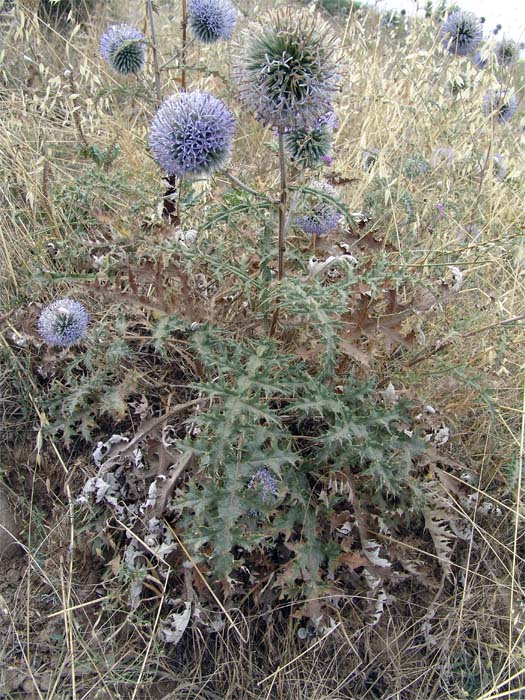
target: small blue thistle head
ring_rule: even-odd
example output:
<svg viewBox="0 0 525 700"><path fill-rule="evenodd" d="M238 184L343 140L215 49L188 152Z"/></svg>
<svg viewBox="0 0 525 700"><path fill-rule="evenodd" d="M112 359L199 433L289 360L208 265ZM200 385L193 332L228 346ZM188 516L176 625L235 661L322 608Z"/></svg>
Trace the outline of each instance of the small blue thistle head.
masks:
<svg viewBox="0 0 525 700"><path fill-rule="evenodd" d="M126 24L112 25L101 38L100 43L100 51L101 55L114 71L124 75L141 72L145 62L146 39L144 35L135 28Z"/></svg>
<svg viewBox="0 0 525 700"><path fill-rule="evenodd" d="M278 485L276 480L267 468L264 467L257 470L251 478L248 484L248 488L260 490L263 501L271 500L271 497L276 497L278 494Z"/></svg>
<svg viewBox="0 0 525 700"><path fill-rule="evenodd" d="M371 171L374 166L377 162L379 154L379 148L371 148L373 149L363 151L362 156L362 163L364 170Z"/></svg>
<svg viewBox="0 0 525 700"><path fill-rule="evenodd" d="M440 30L443 46L451 53L460 56L466 56L472 53L477 49L481 42L483 37L483 31L482 22L474 13L460 10L450 14L443 23Z"/></svg>
<svg viewBox="0 0 525 700"><path fill-rule="evenodd" d="M236 11L230 0L190 0L188 6L188 20L190 28L197 39L206 44L210 44L220 40L227 40L231 39L236 22Z"/></svg>
<svg viewBox="0 0 525 700"><path fill-rule="evenodd" d="M407 157L403 165L403 173L409 180L414 180L428 173L431 169L429 163L422 157L418 155L413 155L408 157Z"/></svg>
<svg viewBox="0 0 525 700"><path fill-rule="evenodd" d="M168 174L183 177L189 175L208 175L225 166L230 156L235 123L233 115L221 101L208 93L196 91L172 96L162 103L152 121L149 138L150 147L155 159Z"/></svg>
<svg viewBox="0 0 525 700"><path fill-rule="evenodd" d="M338 50L335 38L327 24L318 17L308 12L297 12L287 9L272 11L261 19L257 25L248 29L243 39L242 52L235 69L240 87L240 99L264 124L287 130L316 128L317 120L331 110L332 97L339 87L340 77Z"/></svg>
<svg viewBox="0 0 525 700"><path fill-rule="evenodd" d="M503 155L499 153L495 153L493 156L493 173L497 180L502 181L504 180L507 174L507 169Z"/></svg>
<svg viewBox="0 0 525 700"><path fill-rule="evenodd" d="M495 50L495 54L499 65L510 66L516 63L520 59L521 48L519 43L507 38L502 38L496 45Z"/></svg>
<svg viewBox="0 0 525 700"><path fill-rule="evenodd" d="M43 339L50 345L65 347L75 344L85 336L89 321L89 317L85 309L81 303L68 298L64 298L54 302L42 310L37 323L38 330Z"/></svg>
<svg viewBox="0 0 525 700"><path fill-rule="evenodd" d="M452 165L456 158L455 152L449 147L440 147L435 149L432 155L431 163L434 168L437 168L441 166L447 166Z"/></svg>
<svg viewBox="0 0 525 700"><path fill-rule="evenodd" d="M339 124L334 112L331 111L318 119L313 129L306 129L302 128L289 131L286 132L284 137L286 150L297 164L306 167L313 167L317 166L330 157L332 146L333 131L337 129Z"/></svg>
<svg viewBox="0 0 525 700"><path fill-rule="evenodd" d="M341 219L341 214L335 206L329 201L321 196L314 194L306 193L301 208L305 213L295 218L295 224L307 234L320 236L325 235L336 229ZM335 199L337 190L326 182L315 181L309 185L310 188Z"/></svg>
<svg viewBox="0 0 525 700"><path fill-rule="evenodd" d="M507 123L517 111L518 103L516 96L505 89L499 88L488 90L483 99L482 109L485 116L492 116L496 118L499 123Z"/></svg>

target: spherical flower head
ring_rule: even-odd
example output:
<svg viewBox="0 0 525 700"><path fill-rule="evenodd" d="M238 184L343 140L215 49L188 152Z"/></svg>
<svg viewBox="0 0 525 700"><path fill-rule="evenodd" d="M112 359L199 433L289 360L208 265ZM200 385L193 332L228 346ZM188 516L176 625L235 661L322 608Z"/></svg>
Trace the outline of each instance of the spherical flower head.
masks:
<svg viewBox="0 0 525 700"><path fill-rule="evenodd" d="M495 54L499 65L509 66L514 64L519 60L521 49L518 43L508 38L504 38L498 42L495 48Z"/></svg>
<svg viewBox="0 0 525 700"><path fill-rule="evenodd" d="M231 39L236 22L236 11L230 0L190 0L188 6L188 20L190 28L196 38L202 42L208 44L221 40L227 40Z"/></svg>
<svg viewBox="0 0 525 700"><path fill-rule="evenodd" d="M435 149L432 155L432 159L431 160L433 167L448 166L452 165L455 160L456 156L453 150L449 147L440 147Z"/></svg>
<svg viewBox="0 0 525 700"><path fill-rule="evenodd" d="M248 489L260 490L263 501L267 501L278 495L278 485L276 480L267 468L264 467L257 470L251 478L248 484Z"/></svg>
<svg viewBox="0 0 525 700"><path fill-rule="evenodd" d="M305 213L297 217L295 222L305 233L318 236L327 234L336 229L341 219L341 214L335 206L328 200L316 194L306 193L301 208ZM325 182L314 181L310 184L310 188L335 199L336 195L336 191L334 187Z"/></svg>
<svg viewBox="0 0 525 700"><path fill-rule="evenodd" d="M408 157L407 157L403 165L403 173L409 180L414 180L424 175L430 171L430 165L425 159L418 155L413 155Z"/></svg>
<svg viewBox="0 0 525 700"><path fill-rule="evenodd" d="M146 39L144 35L135 28L126 24L112 25L101 38L100 43L100 53L104 59L114 71L124 75L140 72L144 66L145 60Z"/></svg>
<svg viewBox="0 0 525 700"><path fill-rule="evenodd" d="M338 121L333 111L331 111L318 119L314 128L310 129L302 128L286 131L284 137L286 150L297 164L306 167L314 167L320 165L327 157L330 158L332 146L333 131L338 128Z"/></svg>
<svg viewBox="0 0 525 700"><path fill-rule="evenodd" d="M442 24L440 32L444 48L455 55L462 56L466 56L472 53L477 49L481 42L483 37L483 30L481 21L474 13L460 10L450 14Z"/></svg>
<svg viewBox="0 0 525 700"><path fill-rule="evenodd" d="M371 171L377 161L379 154L379 148L371 148L373 149L363 151L362 158L363 168L368 171Z"/></svg>
<svg viewBox="0 0 525 700"><path fill-rule="evenodd" d="M56 301L43 309L37 323L38 330L43 339L50 345L65 347L75 344L85 336L89 321L89 317L85 309L81 303L68 298L64 298Z"/></svg>
<svg viewBox="0 0 525 700"><path fill-rule="evenodd" d="M263 123L286 130L315 128L318 119L330 111L333 95L338 89L340 78L338 47L335 37L326 23L319 17L308 12L286 9L272 11L244 34L241 52L235 70L241 100Z"/></svg>
<svg viewBox="0 0 525 700"><path fill-rule="evenodd" d="M233 115L221 101L208 93L196 91L172 96L162 103L152 121L149 138L150 147L155 159L168 174L183 177L189 175L208 175L225 166L230 156L235 121Z"/></svg>
<svg viewBox="0 0 525 700"><path fill-rule="evenodd" d="M493 116L497 119L498 123L504 123L509 121L517 110L518 104L516 96L505 89L498 88L487 91L483 99L482 109L485 116Z"/></svg>

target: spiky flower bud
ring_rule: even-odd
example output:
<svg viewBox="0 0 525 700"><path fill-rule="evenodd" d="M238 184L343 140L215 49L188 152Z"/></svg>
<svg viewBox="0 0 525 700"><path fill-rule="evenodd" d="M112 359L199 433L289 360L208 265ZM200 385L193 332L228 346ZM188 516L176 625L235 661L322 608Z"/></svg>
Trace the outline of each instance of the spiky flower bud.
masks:
<svg viewBox="0 0 525 700"><path fill-rule="evenodd" d="M518 104L516 96L505 89L499 88L489 90L485 95L483 99L482 109L485 116L493 116L497 119L498 123L504 123L510 120L517 110Z"/></svg>
<svg viewBox="0 0 525 700"><path fill-rule="evenodd" d="M483 30L481 21L474 13L460 10L451 13L443 23L440 30L442 41L444 48L455 55L466 56L472 53L477 49L483 38Z"/></svg>
<svg viewBox="0 0 525 700"><path fill-rule="evenodd" d="M295 223L306 233L313 235L325 235L337 228L341 218L341 214L333 204L325 198L313 193L306 193L301 208L303 212L300 216L296 217ZM335 188L325 182L315 181L310 184L310 188L328 196L334 199L336 198L336 192Z"/></svg>
<svg viewBox="0 0 525 700"><path fill-rule="evenodd" d="M43 339L50 345L66 347L74 344L80 340L85 336L89 321L89 317L85 309L81 303L68 298L64 298L54 302L48 306L44 308L39 317L37 324L38 330Z"/></svg>
<svg viewBox="0 0 525 700"><path fill-rule="evenodd" d="M236 22L236 11L230 0L190 0L188 6L188 20L190 28L197 39L206 44L210 44L220 40L227 40L231 39Z"/></svg>
<svg viewBox="0 0 525 700"><path fill-rule="evenodd" d="M318 119L313 129L297 129L285 132L285 146L287 151L296 163L305 167L314 167L320 164L330 156L332 145L333 131L338 128L338 122L334 112L330 112Z"/></svg>
<svg viewBox="0 0 525 700"><path fill-rule="evenodd" d="M193 175L210 174L225 166L230 156L235 121L233 115L221 101L208 93L197 91L170 96L159 108L151 124L149 142L154 158L168 174L183 177L189 174Z"/></svg>
<svg viewBox="0 0 525 700"><path fill-rule="evenodd" d="M278 495L278 487L277 482L268 469L263 467L258 469L251 478L248 484L248 489L256 489L261 491L262 500L266 501L270 500L270 497L274 497Z"/></svg>
<svg viewBox="0 0 525 700"><path fill-rule="evenodd" d="M521 49L519 43L507 38L502 38L502 40L498 42L495 48L495 53L498 64L508 66L512 65L519 60Z"/></svg>
<svg viewBox="0 0 525 700"><path fill-rule="evenodd" d="M332 99L340 82L338 49L335 38L327 24L317 16L307 12L297 12L287 9L272 11L246 31L235 71L240 87L240 99L265 124L288 130L314 128L318 119L331 110Z"/></svg>
<svg viewBox="0 0 525 700"><path fill-rule="evenodd" d="M408 179L413 180L418 178L429 172L431 168L428 162L422 157L418 155L413 155L406 158L403 165L403 173Z"/></svg>
<svg viewBox="0 0 525 700"><path fill-rule="evenodd" d="M101 38L100 43L100 51L101 55L114 71L124 75L140 72L144 66L145 60L146 39L144 35L135 28L125 24L111 26Z"/></svg>

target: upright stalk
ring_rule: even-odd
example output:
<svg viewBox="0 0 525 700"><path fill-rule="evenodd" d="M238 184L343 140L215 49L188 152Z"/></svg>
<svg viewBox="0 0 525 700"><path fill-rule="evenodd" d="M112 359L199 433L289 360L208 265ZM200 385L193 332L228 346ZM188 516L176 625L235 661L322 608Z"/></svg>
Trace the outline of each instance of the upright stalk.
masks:
<svg viewBox="0 0 525 700"><path fill-rule="evenodd" d="M158 57L157 45L153 13L153 5L152 0L147 0L147 10L150 27L151 39L153 55L154 69L156 93L158 105L160 105L162 101L162 96L159 64Z"/></svg>
<svg viewBox="0 0 525 700"><path fill-rule="evenodd" d="M187 26L188 22L187 9L187 0L182 0L182 21L181 25L182 35L181 58L181 86L182 90L186 90L186 73L187 51Z"/></svg>
<svg viewBox="0 0 525 700"><path fill-rule="evenodd" d="M279 223L278 238L278 281L282 280L284 276L284 257L286 245L287 213L287 196L288 198L286 164L284 142L284 129L279 127L278 137L279 149L280 177ZM277 299L277 305L273 313L270 330L270 337L274 336L279 314L278 308L279 300Z"/></svg>

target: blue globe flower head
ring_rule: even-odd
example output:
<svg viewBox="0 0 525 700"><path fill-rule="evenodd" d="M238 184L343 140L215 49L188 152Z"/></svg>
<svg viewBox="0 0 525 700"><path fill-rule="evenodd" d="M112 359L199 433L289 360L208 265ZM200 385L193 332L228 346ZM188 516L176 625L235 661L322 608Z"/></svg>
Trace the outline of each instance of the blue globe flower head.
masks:
<svg viewBox="0 0 525 700"><path fill-rule="evenodd" d="M190 28L196 38L202 42L208 44L221 40L227 40L231 39L237 18L236 11L230 0L190 0L188 6L188 19Z"/></svg>
<svg viewBox="0 0 525 700"><path fill-rule="evenodd" d="M75 344L83 338L86 334L89 318L88 314L82 304L69 298L64 298L54 302L48 306L44 308L39 317L37 324L38 330L43 339L50 345L65 347Z"/></svg>
<svg viewBox="0 0 525 700"><path fill-rule="evenodd" d="M495 54L499 65L510 66L514 64L519 60L521 51L519 43L507 38L502 38L496 45L495 50Z"/></svg>
<svg viewBox="0 0 525 700"><path fill-rule="evenodd" d="M235 69L241 100L264 124L287 130L315 128L318 119L329 112L334 94L339 88L340 78L340 61L338 44L330 28L321 18L306 11L295 11L290 8L272 11L261 18L257 24L246 31Z"/></svg>
<svg viewBox="0 0 525 700"><path fill-rule="evenodd" d="M285 136L285 146L287 151L296 163L298 165L306 167L314 167L319 165L330 155L332 148L333 131L337 129L339 124L334 112L330 111L318 119L313 129L306 129L302 128L286 131Z"/></svg>
<svg viewBox="0 0 525 700"><path fill-rule="evenodd" d="M428 173L431 169L429 163L422 157L418 155L412 155L407 157L403 165L403 173L409 180L414 180Z"/></svg>
<svg viewBox="0 0 525 700"><path fill-rule="evenodd" d="M440 30L443 46L451 53L460 56L466 56L474 52L481 43L483 36L483 29L481 20L475 14L471 12L459 10L450 14L443 23Z"/></svg>
<svg viewBox="0 0 525 700"><path fill-rule="evenodd" d="M162 103L152 121L149 138L150 147L154 158L168 174L183 177L190 175L209 175L225 166L230 156L235 124L234 116L219 99L206 92L195 91L172 96Z"/></svg>
<svg viewBox="0 0 525 700"><path fill-rule="evenodd" d="M491 116L497 119L500 124L508 122L517 111L518 101L515 95L508 90L501 88L496 88L488 91L483 98L482 109L485 116Z"/></svg>
<svg viewBox="0 0 525 700"><path fill-rule="evenodd" d="M304 213L297 217L295 221L296 225L306 233L315 236L326 235L336 229L341 219L341 214L335 206L331 202L324 198L314 194L307 193L301 207ZM310 188L335 199L337 194L335 188L325 182L315 181L310 184Z"/></svg>
<svg viewBox="0 0 525 700"><path fill-rule="evenodd" d="M276 480L271 473L266 467L262 467L255 472L248 483L248 488L260 491L263 501L273 500L278 494L278 485Z"/></svg>
<svg viewBox="0 0 525 700"><path fill-rule="evenodd" d="M100 43L100 51L101 55L114 71L124 75L140 72L143 69L145 61L146 39L144 35L135 28L126 24L112 25L101 38Z"/></svg>

